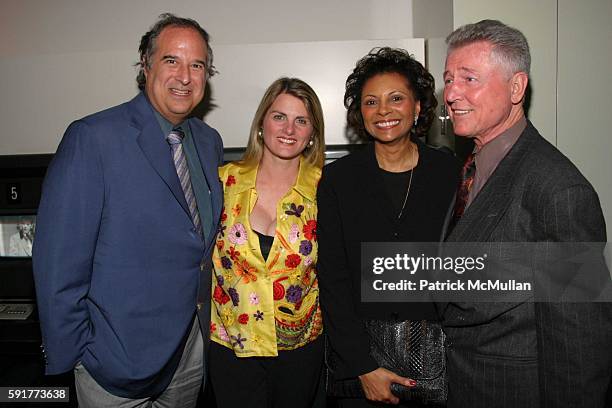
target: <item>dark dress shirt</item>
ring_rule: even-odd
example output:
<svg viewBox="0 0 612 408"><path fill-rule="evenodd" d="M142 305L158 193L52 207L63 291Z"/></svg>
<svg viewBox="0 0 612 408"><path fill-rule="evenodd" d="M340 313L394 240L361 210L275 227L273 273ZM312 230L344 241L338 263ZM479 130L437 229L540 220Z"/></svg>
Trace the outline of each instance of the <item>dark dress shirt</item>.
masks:
<svg viewBox="0 0 612 408"><path fill-rule="evenodd" d="M466 208L470 205L476 196L484 186L499 164L514 145L527 126L527 122L524 116L519 121L498 136L481 147L479 151L475 153L475 157L476 171L474 177L474 182L469 194Z"/></svg>

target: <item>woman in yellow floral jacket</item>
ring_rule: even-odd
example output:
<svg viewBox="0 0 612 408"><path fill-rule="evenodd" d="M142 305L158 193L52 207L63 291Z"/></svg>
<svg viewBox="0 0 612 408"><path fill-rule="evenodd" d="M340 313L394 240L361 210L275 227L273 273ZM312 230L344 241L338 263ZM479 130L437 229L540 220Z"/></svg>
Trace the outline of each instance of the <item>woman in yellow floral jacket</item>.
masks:
<svg viewBox="0 0 612 408"><path fill-rule="evenodd" d="M243 160L220 167L220 179L223 184L225 204L213 259L214 267L212 298L210 370L217 403L220 408L244 406L255 407L311 407L317 389L323 361L322 326L316 270L317 254L316 220L317 216L316 190L324 160L324 129L321 105L314 91L303 81L293 78L280 78L269 87L260 103L252 124L247 148Z"/></svg>

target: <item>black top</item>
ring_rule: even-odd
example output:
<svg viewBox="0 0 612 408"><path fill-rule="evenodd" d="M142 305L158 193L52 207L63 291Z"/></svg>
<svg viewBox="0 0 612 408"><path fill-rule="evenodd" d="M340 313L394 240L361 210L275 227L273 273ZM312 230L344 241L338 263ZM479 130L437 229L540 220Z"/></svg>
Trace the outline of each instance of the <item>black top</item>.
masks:
<svg viewBox="0 0 612 408"><path fill-rule="evenodd" d="M453 199L458 180L459 166L454 157L418 142L419 161L414 170L411 189L402 217L399 219L387 191L375 156L373 144L367 145L361 150L325 166L318 190L318 220L317 231L319 247L317 268L320 292L320 300L327 331L332 347L338 356L338 373L340 377L354 377L376 369L378 365L369 355L369 339L363 327L363 320L368 318L413 320L438 319L434 305L429 303L360 303L360 270L361 242L440 242L444 221Z"/></svg>
<svg viewBox="0 0 612 408"><path fill-rule="evenodd" d="M399 215L406 199L406 195L409 194L408 188L411 188L411 181L410 177L412 172L410 171L396 173L387 171L379 167L379 171L383 181L388 196L391 200L394 210L393 214Z"/></svg>
<svg viewBox="0 0 612 408"><path fill-rule="evenodd" d="M274 240L273 236L266 235L257 231L254 230L258 237L260 248L260 250L264 260L267 260L269 254Z"/></svg>

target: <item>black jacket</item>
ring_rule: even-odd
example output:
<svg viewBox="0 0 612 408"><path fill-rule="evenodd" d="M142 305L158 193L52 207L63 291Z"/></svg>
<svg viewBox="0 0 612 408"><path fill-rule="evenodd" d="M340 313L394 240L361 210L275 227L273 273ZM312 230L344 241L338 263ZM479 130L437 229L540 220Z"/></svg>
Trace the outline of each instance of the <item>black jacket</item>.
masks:
<svg viewBox="0 0 612 408"><path fill-rule="evenodd" d="M449 303L444 311L444 324L447 337L447 372L449 380L448 407L495 407L499 408L558 407L603 407L612 372L612 303L529 302L508 303ZM605 224L597 194L589 183L566 157L540 135L529 122L527 127L468 208L448 238L449 242L486 242L503 256L512 259L503 243L520 242L606 242ZM532 273L540 275L550 272L538 266L558 257L540 250L527 265L533 265ZM594 272L592 279L600 279Z"/></svg>
<svg viewBox="0 0 612 408"><path fill-rule="evenodd" d="M369 340L362 321L369 318L386 319L438 319L433 305L428 303L360 303L360 264L361 242L439 242L445 216L454 197L459 170L455 157L417 142L419 153L419 162L414 171L411 189L402 218L398 221L378 168L373 144L367 145L361 150L327 165L324 169L318 192L318 225L319 255L317 268L320 288L320 299L323 312L325 329L338 361L338 377L356 377L379 367L369 355Z"/></svg>

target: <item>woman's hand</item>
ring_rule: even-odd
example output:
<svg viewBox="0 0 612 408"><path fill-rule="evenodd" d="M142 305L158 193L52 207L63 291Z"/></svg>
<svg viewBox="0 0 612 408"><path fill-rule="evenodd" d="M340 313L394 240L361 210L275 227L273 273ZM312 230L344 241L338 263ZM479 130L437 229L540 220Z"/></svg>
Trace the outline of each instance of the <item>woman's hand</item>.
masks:
<svg viewBox="0 0 612 408"><path fill-rule="evenodd" d="M412 387L416 385L416 381L408 378L402 377L384 368L380 367L378 369L362 375L359 378L363 389L368 400L386 403L395 404L399 404L399 398L394 395L391 391L391 384L395 383L403 385L407 387Z"/></svg>

